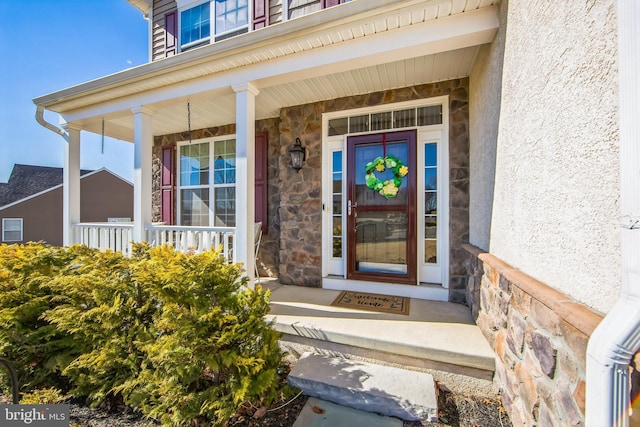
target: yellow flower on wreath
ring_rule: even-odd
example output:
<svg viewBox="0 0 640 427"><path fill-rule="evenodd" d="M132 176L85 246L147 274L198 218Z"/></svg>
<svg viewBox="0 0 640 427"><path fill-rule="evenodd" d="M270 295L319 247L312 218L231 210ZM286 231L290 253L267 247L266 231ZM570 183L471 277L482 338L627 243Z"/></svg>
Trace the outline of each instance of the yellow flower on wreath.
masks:
<svg viewBox="0 0 640 427"><path fill-rule="evenodd" d="M399 172L398 170L400 176L403 177L407 175L409 170L408 167L403 165L399 168Z"/></svg>
<svg viewBox="0 0 640 427"><path fill-rule="evenodd" d="M380 190L380 194L386 197L393 197L397 196L399 189L395 184L393 181L385 181L383 188Z"/></svg>

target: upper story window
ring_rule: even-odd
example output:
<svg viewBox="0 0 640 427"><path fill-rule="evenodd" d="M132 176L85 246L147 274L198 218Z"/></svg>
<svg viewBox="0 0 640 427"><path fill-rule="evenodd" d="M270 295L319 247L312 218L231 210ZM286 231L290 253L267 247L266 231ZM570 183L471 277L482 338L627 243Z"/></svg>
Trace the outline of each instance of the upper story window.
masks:
<svg viewBox="0 0 640 427"><path fill-rule="evenodd" d="M249 0L211 0L203 2L194 6L194 2L179 2L180 18L180 47L182 51L205 44L248 31L249 23ZM212 40L212 33L215 38Z"/></svg>
<svg viewBox="0 0 640 427"><path fill-rule="evenodd" d="M215 6L215 34L217 35L227 33L248 26L249 15L248 0L215 0L216 5Z"/></svg>
<svg viewBox="0 0 640 427"><path fill-rule="evenodd" d="M198 44L209 40L210 36L210 6L209 1L182 11L180 15L180 23L181 29L180 33L181 37L180 41L182 50L185 50Z"/></svg>

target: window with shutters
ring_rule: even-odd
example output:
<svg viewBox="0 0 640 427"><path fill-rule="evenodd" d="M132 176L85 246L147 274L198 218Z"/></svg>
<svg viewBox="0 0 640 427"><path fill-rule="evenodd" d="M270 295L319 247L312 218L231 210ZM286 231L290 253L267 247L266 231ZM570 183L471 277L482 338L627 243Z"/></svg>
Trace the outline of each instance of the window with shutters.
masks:
<svg viewBox="0 0 640 427"><path fill-rule="evenodd" d="M196 141L179 145L178 180L178 189L179 225L192 226L222 226L235 227L236 177L236 140L228 137L224 139L205 141Z"/></svg>
<svg viewBox="0 0 640 427"><path fill-rule="evenodd" d="M19 242L23 240L23 218L2 218L2 242Z"/></svg>
<svg viewBox="0 0 640 427"><path fill-rule="evenodd" d="M221 138L179 143L177 151L178 155L177 182L177 213L179 225L202 226L235 226L236 174L236 142L231 135ZM266 132L258 132L255 141L255 221L263 223L263 235L268 233L268 136ZM172 171L174 148L169 146L163 149L161 182L162 200L162 221L173 225L173 182Z"/></svg>

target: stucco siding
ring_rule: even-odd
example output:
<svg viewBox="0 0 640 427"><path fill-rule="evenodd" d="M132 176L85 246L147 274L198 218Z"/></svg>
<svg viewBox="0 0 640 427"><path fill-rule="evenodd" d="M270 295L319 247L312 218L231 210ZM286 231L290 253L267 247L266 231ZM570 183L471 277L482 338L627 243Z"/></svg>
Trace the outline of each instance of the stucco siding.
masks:
<svg viewBox="0 0 640 427"><path fill-rule="evenodd" d="M503 0L499 6L500 25L493 43L481 46L470 76L470 146L470 212L469 219L470 233L469 240L472 244L485 250L489 249L493 201L497 142L500 117L500 100L502 93L502 69L506 27L507 1Z"/></svg>
<svg viewBox="0 0 640 427"><path fill-rule="evenodd" d="M616 17L614 0L593 1L571 0L551 3L543 0L530 2L509 2L502 84L502 96L496 152L495 183L490 228L490 252L529 275L602 312L608 312L618 296L620 278L618 129L617 120ZM474 227L474 238L479 244L486 243L486 237ZM473 226L481 228L477 218Z"/></svg>

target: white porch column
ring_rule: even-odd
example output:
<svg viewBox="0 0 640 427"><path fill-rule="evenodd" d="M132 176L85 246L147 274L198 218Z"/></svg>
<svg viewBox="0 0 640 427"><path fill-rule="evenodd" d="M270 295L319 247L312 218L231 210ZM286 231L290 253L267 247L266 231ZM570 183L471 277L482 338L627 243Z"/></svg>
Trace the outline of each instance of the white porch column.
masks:
<svg viewBox="0 0 640 427"><path fill-rule="evenodd" d="M133 234L133 242L142 242L146 240L146 227L152 224L152 148L153 144L152 123L154 111L146 107L139 107L131 110L134 115L134 204L133 219L134 223Z"/></svg>
<svg viewBox="0 0 640 427"><path fill-rule="evenodd" d="M254 236L253 229L255 218L255 98L259 91L250 83L234 85L233 89L236 93L236 230L235 243L236 261L244 263L246 274L253 287L255 256L254 251Z"/></svg>
<svg viewBox="0 0 640 427"><path fill-rule="evenodd" d="M73 234L72 225L76 224L80 222L80 136L81 128L66 123L62 125L68 135L67 141L64 146L63 190L63 245L68 246L75 243Z"/></svg>

